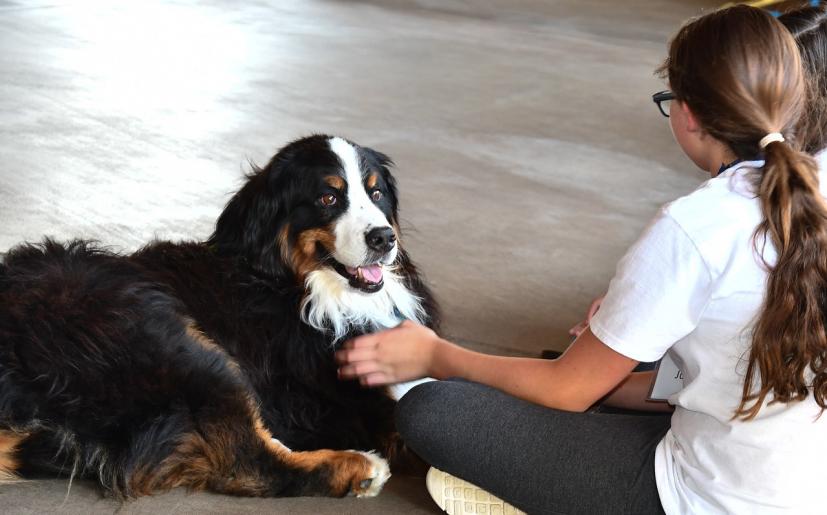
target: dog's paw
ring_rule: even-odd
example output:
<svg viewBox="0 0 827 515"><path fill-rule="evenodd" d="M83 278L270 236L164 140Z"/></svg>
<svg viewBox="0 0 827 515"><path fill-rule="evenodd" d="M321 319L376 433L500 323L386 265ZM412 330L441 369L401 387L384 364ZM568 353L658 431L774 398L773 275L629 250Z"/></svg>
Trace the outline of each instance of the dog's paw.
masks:
<svg viewBox="0 0 827 515"><path fill-rule="evenodd" d="M388 463L387 461L374 452L350 451L358 455L367 462L365 467L360 467L358 471L351 480L351 488L349 494L358 497L374 497L378 495L391 475Z"/></svg>

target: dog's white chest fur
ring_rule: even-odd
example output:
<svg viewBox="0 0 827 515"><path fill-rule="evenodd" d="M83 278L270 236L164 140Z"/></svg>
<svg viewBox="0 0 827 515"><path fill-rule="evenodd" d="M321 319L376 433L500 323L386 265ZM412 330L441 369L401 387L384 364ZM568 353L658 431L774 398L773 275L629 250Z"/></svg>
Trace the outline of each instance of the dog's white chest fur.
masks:
<svg viewBox="0 0 827 515"><path fill-rule="evenodd" d="M347 280L332 269L320 269L309 273L306 280L307 294L302 305L302 319L311 326L319 330L332 333L332 342L337 342L351 329L357 327L378 330L394 327L404 319L409 319L421 323L425 318L425 313L421 305L421 299L409 291L391 267L387 267L384 272L384 286L380 291L373 293L361 292L350 287Z"/></svg>

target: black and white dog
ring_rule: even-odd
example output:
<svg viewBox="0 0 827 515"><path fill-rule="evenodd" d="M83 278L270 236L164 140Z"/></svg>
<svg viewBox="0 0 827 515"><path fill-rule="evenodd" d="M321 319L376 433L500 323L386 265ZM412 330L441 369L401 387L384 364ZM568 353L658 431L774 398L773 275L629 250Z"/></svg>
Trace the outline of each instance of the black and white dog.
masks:
<svg viewBox="0 0 827 515"><path fill-rule="evenodd" d="M124 499L180 486L246 496L377 495L389 475L388 462L370 449L391 457L401 446L393 426L394 401L385 389L368 389L337 379L334 351L346 338L413 319L435 328L438 324L437 305L401 245L397 213L397 192L387 156L340 138L319 135L298 140L282 148L263 169L255 169L218 218L213 235L205 242L178 243L155 242L127 257L104 251L87 242L27 244L11 249L0 269L0 478L47 472L95 477L106 490Z"/></svg>

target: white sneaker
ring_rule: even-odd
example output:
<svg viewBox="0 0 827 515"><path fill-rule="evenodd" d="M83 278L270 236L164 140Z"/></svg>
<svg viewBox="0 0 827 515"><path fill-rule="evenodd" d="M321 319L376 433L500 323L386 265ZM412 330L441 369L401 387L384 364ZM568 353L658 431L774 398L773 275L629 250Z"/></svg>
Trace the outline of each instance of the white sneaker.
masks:
<svg viewBox="0 0 827 515"><path fill-rule="evenodd" d="M431 466L426 477L426 486L429 493L440 508L450 515L526 515L525 513L482 489L470 483L435 468Z"/></svg>

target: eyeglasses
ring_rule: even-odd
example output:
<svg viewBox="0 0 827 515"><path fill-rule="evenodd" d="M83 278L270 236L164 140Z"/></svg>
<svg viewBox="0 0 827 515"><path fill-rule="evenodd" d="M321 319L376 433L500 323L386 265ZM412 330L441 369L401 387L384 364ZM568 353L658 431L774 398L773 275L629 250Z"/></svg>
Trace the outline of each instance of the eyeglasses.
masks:
<svg viewBox="0 0 827 515"><path fill-rule="evenodd" d="M660 92L655 93L652 97L653 101L655 102L663 116L669 117L670 102L676 98L675 94L669 90L665 90Z"/></svg>

